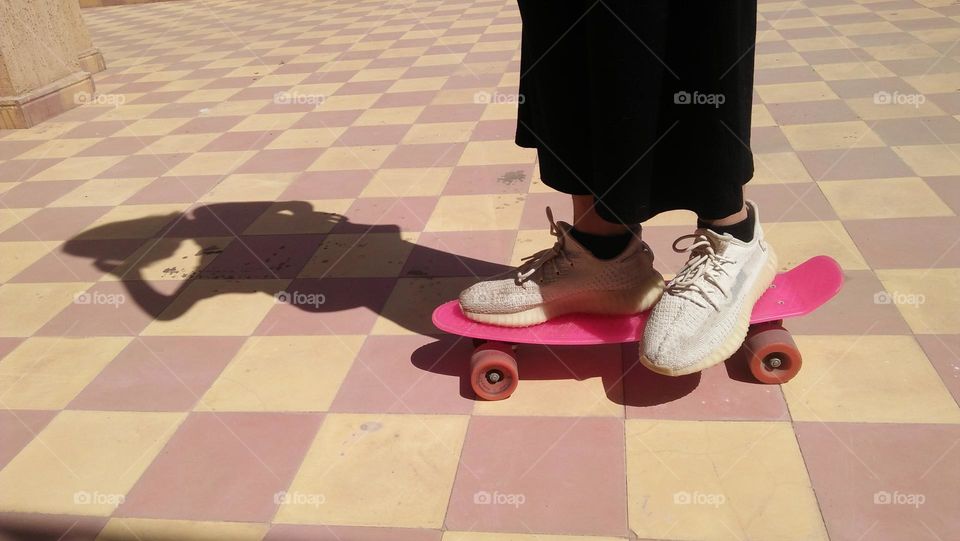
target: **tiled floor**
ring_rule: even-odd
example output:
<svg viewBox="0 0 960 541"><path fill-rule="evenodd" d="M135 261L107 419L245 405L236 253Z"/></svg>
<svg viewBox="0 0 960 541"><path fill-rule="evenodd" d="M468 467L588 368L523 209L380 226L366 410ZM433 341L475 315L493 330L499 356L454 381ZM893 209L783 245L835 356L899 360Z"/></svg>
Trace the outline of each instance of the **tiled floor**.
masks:
<svg viewBox="0 0 960 541"><path fill-rule="evenodd" d="M790 325L805 356L804 371L782 388L753 384L735 362L676 380L655 376L636 363L637 347L524 348L520 388L509 401L476 402L464 377L470 344L434 330L429 311L471 281L546 246L544 205L565 217L570 203L541 184L534 152L512 146L521 21L513 0L340 2L181 0L82 11L110 69L95 77L101 98L32 129L0 133L0 539L501 540L719 539L960 540L960 135L960 6L949 0L809 0L760 3L754 143L757 171L748 193L760 203L768 233L786 268L818 253L831 254L845 267L847 287L831 305ZM672 212L655 218L643 231L667 274L682 262L668 244L691 229L692 216Z"/></svg>

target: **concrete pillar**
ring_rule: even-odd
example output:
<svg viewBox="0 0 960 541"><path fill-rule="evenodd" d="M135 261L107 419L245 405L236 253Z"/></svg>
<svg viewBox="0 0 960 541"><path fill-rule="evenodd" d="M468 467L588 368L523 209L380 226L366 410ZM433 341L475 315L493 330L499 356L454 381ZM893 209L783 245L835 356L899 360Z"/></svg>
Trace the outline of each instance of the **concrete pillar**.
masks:
<svg viewBox="0 0 960 541"><path fill-rule="evenodd" d="M103 57L93 44L81 16L78 2L65 0L52 1L36 0L2 0L0 4L0 128L28 128L81 104L95 91L91 74L105 69Z"/></svg>

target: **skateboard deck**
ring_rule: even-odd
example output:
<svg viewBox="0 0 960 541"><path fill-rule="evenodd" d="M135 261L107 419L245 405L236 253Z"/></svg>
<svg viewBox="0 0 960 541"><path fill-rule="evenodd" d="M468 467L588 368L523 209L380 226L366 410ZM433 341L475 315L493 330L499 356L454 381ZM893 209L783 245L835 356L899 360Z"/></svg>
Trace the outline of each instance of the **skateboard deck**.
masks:
<svg viewBox="0 0 960 541"><path fill-rule="evenodd" d="M435 308L432 319L437 328L448 333L471 338L512 343L559 345L584 345L633 342L641 340L648 312L627 316L618 316L583 314L568 314L538 325L519 328L501 327L472 321L464 316L457 301L452 300ZM785 272L778 274L772 284L756 303L751 316L751 324L770 322L808 314L827 302L839 292L843 282L842 270L834 259L822 255L816 256Z"/></svg>

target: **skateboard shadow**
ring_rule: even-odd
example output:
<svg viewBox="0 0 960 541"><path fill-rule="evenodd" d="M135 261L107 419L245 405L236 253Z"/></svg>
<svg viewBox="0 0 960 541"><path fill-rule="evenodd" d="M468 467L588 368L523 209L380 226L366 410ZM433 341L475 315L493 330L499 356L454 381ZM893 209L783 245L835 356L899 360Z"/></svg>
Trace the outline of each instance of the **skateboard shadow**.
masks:
<svg viewBox="0 0 960 541"><path fill-rule="evenodd" d="M198 304L216 296L236 293L268 295L283 303L306 312L335 313L364 308L404 328L421 333L436 332L430 321L433 305L450 298L479 277L504 273L509 267L410 242L399 224L359 224L340 214L314 209L307 201L209 203L190 210L108 223L88 229L65 243L61 251L72 256L90 259L94 267L116 278L134 303L154 320L168 321L180 318ZM407 290L424 302L399 303L388 309L387 299L402 279L408 279Z"/></svg>

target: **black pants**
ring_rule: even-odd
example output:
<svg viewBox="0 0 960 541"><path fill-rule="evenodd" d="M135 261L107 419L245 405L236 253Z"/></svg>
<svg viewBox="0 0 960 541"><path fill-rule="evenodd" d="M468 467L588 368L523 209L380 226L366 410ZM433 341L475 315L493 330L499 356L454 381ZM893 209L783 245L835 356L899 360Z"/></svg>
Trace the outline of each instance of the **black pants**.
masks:
<svg viewBox="0 0 960 541"><path fill-rule="evenodd" d="M605 220L630 224L642 222L666 210L689 209L706 219L722 218L741 210L743 185L754 176L750 138L757 0L518 0L523 21L519 112L516 137L518 146L537 148L543 182L561 192L582 195L593 194L599 199L597 210Z"/></svg>

